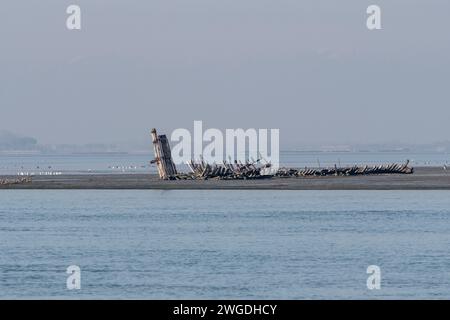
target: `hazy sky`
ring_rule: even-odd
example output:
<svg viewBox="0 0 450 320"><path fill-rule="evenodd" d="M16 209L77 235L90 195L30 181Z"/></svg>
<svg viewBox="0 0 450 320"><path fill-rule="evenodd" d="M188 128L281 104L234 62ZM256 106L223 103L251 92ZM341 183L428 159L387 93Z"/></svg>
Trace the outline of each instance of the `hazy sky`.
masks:
<svg viewBox="0 0 450 320"><path fill-rule="evenodd" d="M203 120L206 127L227 128L279 128L282 147L309 143L429 142L450 139L449 77L450 73L450 0L344 0L340 1L302 0L60 0L2 0L0 4L0 128L36 138L42 143L77 143L129 141L145 141L152 126L169 133L176 128L192 128L193 120ZM366 7L376 3L382 7L382 31L369 31L366 27ZM66 30L66 7L76 3L82 8L82 31Z"/></svg>

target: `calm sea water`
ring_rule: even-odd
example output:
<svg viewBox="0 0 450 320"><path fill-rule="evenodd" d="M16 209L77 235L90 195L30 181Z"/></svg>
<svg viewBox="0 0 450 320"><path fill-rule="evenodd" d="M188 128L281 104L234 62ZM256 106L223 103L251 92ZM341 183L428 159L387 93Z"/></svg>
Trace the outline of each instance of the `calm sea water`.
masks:
<svg viewBox="0 0 450 320"><path fill-rule="evenodd" d="M0 175L5 174L32 173L36 174L52 172L71 173L156 173L156 167L148 163L154 158L153 154L103 154L39 155L0 155ZM281 151L280 156L280 162L282 166L293 167L315 167L319 166L330 167L335 164L344 166L361 165L373 165L391 163L402 163L409 159L413 166L440 166L450 163L450 153L382 152L294 152ZM179 164L178 168L182 171L188 171L187 167Z"/></svg>
<svg viewBox="0 0 450 320"><path fill-rule="evenodd" d="M232 299L245 299L400 298L450 298L450 192L442 191L164 191L29 191L5 190L0 192L0 298L76 298ZM66 290L66 267L77 264L81 269L81 291ZM381 290L369 291L366 286L368 265L380 265L382 279Z"/></svg>

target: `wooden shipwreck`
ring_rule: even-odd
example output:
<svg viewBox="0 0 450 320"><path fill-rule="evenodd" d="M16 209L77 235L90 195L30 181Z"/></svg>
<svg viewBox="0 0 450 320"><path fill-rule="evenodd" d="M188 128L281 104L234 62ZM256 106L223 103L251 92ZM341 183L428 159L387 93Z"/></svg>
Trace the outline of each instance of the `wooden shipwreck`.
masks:
<svg viewBox="0 0 450 320"><path fill-rule="evenodd" d="M20 184L30 183L32 182L32 178L30 177L22 177L24 178L8 179L1 179L0 177L0 185L4 186Z"/></svg>
<svg viewBox="0 0 450 320"><path fill-rule="evenodd" d="M188 161L187 164L191 172L187 173L178 173L172 158L170 145L166 135L157 135L156 129L152 129L151 133L154 149L155 159L150 162L156 164L160 178L164 180L205 180L209 179L228 180L260 179L276 177L280 178L318 176L351 176L366 175L389 174L410 174L414 173L414 169L409 166L409 160L402 164L394 164L371 166L367 166L339 167L335 164L334 167L322 169L318 168L306 168L302 169L288 168L281 168L277 170L273 170L271 163L261 159L243 162L230 159L220 164L209 164L202 159Z"/></svg>
<svg viewBox="0 0 450 320"><path fill-rule="evenodd" d="M297 169L287 168L282 168L277 171L276 176L281 177L295 177L318 176L350 176L365 175L388 174L410 174L414 173L414 169L409 166L409 159L403 164L397 164L395 163L386 165L370 166L360 166L346 167L340 168L335 165L334 167L330 168L321 169L311 168Z"/></svg>
<svg viewBox="0 0 450 320"><path fill-rule="evenodd" d="M221 180L236 180L257 179L270 178L274 175L271 173L271 163L265 163L260 159L251 162L247 161L244 163L235 160L234 163L225 161L221 164L211 164L207 163L202 159L199 161L192 160L187 163L192 173L175 176L177 180L186 180L190 179L205 180L213 178Z"/></svg>
<svg viewBox="0 0 450 320"><path fill-rule="evenodd" d="M172 159L171 151L169 142L166 135L158 135L155 128L151 130L152 141L154 149L155 159L150 162L156 164L160 178L164 180L169 180L173 177L177 175L176 167Z"/></svg>

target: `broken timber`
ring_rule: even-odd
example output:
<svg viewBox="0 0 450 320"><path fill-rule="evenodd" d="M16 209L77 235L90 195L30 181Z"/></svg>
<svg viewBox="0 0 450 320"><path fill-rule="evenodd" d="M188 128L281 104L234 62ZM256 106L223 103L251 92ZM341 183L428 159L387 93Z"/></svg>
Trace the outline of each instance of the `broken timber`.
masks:
<svg viewBox="0 0 450 320"><path fill-rule="evenodd" d="M31 183L32 181L31 177L26 177L24 178L19 178L11 180L12 179L0 179L0 185L11 185L20 184Z"/></svg>
<svg viewBox="0 0 450 320"><path fill-rule="evenodd" d="M313 176L352 176L363 175L386 174L410 174L414 173L414 169L409 166L409 160L407 160L405 164L395 164L372 166L366 166L360 167L356 166L350 167L339 168L335 165L333 168L323 169L311 169L307 168L300 170L296 169L284 168L279 169L275 176L282 177L290 177Z"/></svg>
<svg viewBox="0 0 450 320"><path fill-rule="evenodd" d="M170 146L166 135L157 135L156 129L152 129L151 133L155 156L155 159L150 162L152 163L156 163L160 179L168 180L177 175L176 167L172 159Z"/></svg>
<svg viewBox="0 0 450 320"><path fill-rule="evenodd" d="M202 160L197 162L192 160L187 163L191 171L191 174L178 175L174 178L178 180L196 179L205 180L213 178L221 180L234 180L257 179L269 178L273 177L270 173L271 163L261 164L261 160L257 160L252 162L247 161L244 163L235 160L234 163L224 161L223 164L209 164Z"/></svg>

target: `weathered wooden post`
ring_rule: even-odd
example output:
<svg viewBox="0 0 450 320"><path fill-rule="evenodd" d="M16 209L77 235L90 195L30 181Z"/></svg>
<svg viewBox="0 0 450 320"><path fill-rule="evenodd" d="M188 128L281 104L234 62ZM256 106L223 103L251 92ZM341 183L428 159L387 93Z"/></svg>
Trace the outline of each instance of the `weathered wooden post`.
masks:
<svg viewBox="0 0 450 320"><path fill-rule="evenodd" d="M177 173L176 167L172 159L170 146L166 135L157 135L155 127L151 132L153 145L154 147L155 159L151 162L157 164L158 171L160 179L167 180L176 175Z"/></svg>

